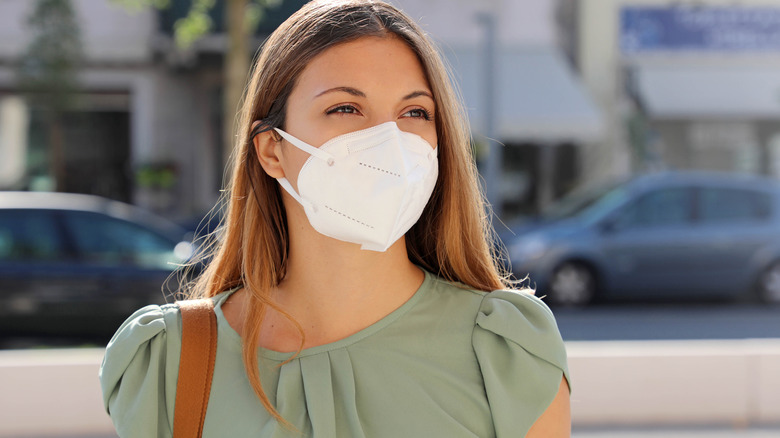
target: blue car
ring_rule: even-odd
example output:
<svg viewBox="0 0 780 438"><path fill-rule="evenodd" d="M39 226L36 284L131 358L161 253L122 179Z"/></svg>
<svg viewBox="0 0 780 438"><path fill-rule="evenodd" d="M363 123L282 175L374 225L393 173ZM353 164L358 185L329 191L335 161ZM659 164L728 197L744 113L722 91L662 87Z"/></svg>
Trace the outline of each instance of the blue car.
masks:
<svg viewBox="0 0 780 438"><path fill-rule="evenodd" d="M526 225L507 245L514 275L519 278L527 276L531 286L551 304L575 306L585 305L596 300L643 299L755 298L770 303L780 303L780 183L765 177L708 172L663 172L640 176L576 193L561 202L539 222Z"/></svg>
<svg viewBox="0 0 780 438"><path fill-rule="evenodd" d="M165 302L164 290L174 291L178 280L172 273L192 256L193 247L185 230L165 220L133 206L93 196L58 193L0 192L0 340L11 337L35 335L39 336L78 337L106 340L133 311L146 304Z"/></svg>

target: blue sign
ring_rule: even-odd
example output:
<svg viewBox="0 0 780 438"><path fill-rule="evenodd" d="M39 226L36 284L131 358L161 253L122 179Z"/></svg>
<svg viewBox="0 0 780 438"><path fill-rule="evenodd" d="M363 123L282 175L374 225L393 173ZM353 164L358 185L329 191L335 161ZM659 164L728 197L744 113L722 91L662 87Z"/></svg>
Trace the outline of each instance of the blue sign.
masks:
<svg viewBox="0 0 780 438"><path fill-rule="evenodd" d="M708 7L704 6L650 7L635 7L627 6L620 9L620 46L623 53L629 54L664 51L748 52L780 52L780 7Z"/></svg>

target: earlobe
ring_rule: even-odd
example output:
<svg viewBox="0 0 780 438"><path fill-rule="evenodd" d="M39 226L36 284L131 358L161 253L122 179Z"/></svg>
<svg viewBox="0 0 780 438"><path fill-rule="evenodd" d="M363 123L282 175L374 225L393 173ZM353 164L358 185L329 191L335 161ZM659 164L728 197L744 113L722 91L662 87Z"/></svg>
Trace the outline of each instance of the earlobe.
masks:
<svg viewBox="0 0 780 438"><path fill-rule="evenodd" d="M281 140L274 130L261 132L254 136L252 140L258 160L267 174L273 178L281 178L285 177L283 168L280 161L281 149ZM256 120L252 126L253 131L260 122Z"/></svg>

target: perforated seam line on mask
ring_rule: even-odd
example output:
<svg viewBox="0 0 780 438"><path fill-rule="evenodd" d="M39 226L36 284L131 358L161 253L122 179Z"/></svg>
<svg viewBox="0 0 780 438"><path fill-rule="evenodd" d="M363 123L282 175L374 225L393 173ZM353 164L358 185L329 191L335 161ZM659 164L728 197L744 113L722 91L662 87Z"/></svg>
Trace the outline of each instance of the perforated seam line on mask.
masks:
<svg viewBox="0 0 780 438"><path fill-rule="evenodd" d="M361 162L358 163L358 164L375 170L389 174L400 178L401 176L400 174L396 173L383 169Z"/></svg>
<svg viewBox="0 0 780 438"><path fill-rule="evenodd" d="M360 221L345 214L330 207L326 205L325 204L325 208L333 212L351 220L357 223L367 227L373 229L374 227Z"/></svg>

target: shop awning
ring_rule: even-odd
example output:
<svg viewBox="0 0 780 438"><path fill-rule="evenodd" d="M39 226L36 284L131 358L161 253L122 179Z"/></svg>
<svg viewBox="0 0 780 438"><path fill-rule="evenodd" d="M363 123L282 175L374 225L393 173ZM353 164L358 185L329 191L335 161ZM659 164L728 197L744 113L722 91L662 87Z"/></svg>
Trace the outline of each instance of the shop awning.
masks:
<svg viewBox="0 0 780 438"><path fill-rule="evenodd" d="M761 68L753 68L745 66L718 67L714 66L691 67L679 66L640 66L634 70L633 84L637 96L642 106L652 117L672 119L677 118L738 118L743 119L780 118L780 75L777 69Z"/></svg>
<svg viewBox="0 0 780 438"><path fill-rule="evenodd" d="M586 142L598 140L603 132L603 120L600 112L577 77L556 48L534 48L528 49L501 50L497 56L496 87L496 122L500 141L524 142L529 141L556 142ZM483 133L485 100L483 96L484 80L483 55L474 51L455 51L448 57L461 87L474 133Z"/></svg>

